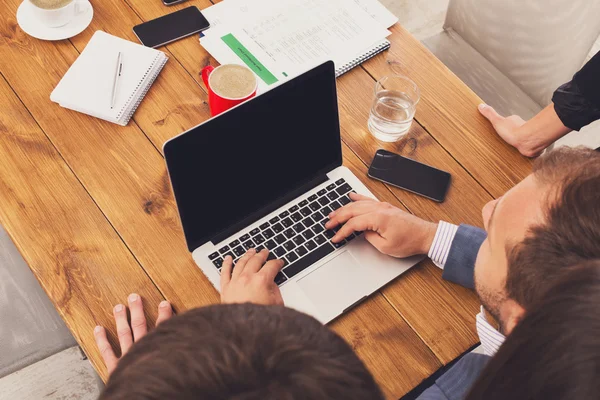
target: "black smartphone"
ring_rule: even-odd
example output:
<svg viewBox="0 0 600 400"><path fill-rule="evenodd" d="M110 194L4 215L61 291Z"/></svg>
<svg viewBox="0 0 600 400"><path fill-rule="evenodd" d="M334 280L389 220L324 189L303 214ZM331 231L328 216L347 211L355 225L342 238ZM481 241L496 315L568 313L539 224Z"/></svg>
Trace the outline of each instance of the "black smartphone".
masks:
<svg viewBox="0 0 600 400"><path fill-rule="evenodd" d="M169 6L180 3L185 1L187 0L163 0L163 4L167 6Z"/></svg>
<svg viewBox="0 0 600 400"><path fill-rule="evenodd" d="M156 48L179 39L199 32L207 29L211 26L208 21L196 6L192 6L141 24L134 27L133 30L136 35L142 44L148 47Z"/></svg>
<svg viewBox="0 0 600 400"><path fill-rule="evenodd" d="M451 176L448 172L443 171L388 151L381 149L376 152L368 172L368 176L386 183L431 199L438 202L443 202L450 184Z"/></svg>

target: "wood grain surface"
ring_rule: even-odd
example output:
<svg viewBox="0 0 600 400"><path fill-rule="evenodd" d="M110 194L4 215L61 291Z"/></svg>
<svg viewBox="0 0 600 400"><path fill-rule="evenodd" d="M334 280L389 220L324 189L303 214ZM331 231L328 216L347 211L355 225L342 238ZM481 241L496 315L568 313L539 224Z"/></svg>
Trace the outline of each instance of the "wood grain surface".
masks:
<svg viewBox="0 0 600 400"><path fill-rule="evenodd" d="M0 120L0 223L5 227L61 315L104 379L106 375L93 343L92 329L98 322L111 327L111 308L134 290L143 295L149 319L154 316L157 303L165 297L180 311L217 302L219 296L196 266L186 248L164 164L162 143L209 118L206 91L201 82L200 69L215 62L199 43L197 34L163 47L170 59L127 127L118 126L62 108L49 100L50 93L97 29L136 42L132 26L193 4L201 9L210 6L209 0L195 0L167 8L160 1L134 0L114 0L94 1L94 18L89 28L69 41L45 42L29 37L18 27L14 15L21 0L4 0L7 18L0 21L0 97L7 106ZM338 79L344 162L380 199L429 220L481 225L480 209L485 203L498 196L528 173L531 164L497 139L487 124L477 113L478 98L404 29L393 27L392 49ZM479 303L473 292L441 280L441 271L429 261L424 261L330 325L347 340L369 367L389 398L398 398L477 341L474 322ZM366 127L375 78L382 76L396 70L411 77L420 86L422 97L415 122L406 138L395 144L383 144L372 137ZM375 151L381 147L449 171L454 179L446 201L440 204L369 179L365 174Z"/></svg>
<svg viewBox="0 0 600 400"><path fill-rule="evenodd" d="M502 141L493 130L490 124L478 113L477 106L483 101L473 92L424 46L400 25L397 24L391 28L392 34L388 39L393 43L390 50L377 56L363 64L363 68L376 79L390 74L397 73L410 77L418 86L421 93L421 100L417 108L416 119L463 167L495 197L499 197L531 172L531 161L521 156L518 151Z"/></svg>
<svg viewBox="0 0 600 400"><path fill-rule="evenodd" d="M163 298L152 282L141 268L119 236L48 139L5 81L0 79L0 99L4 109L0 116L0 221L11 237L78 342L82 345L96 369L105 377L105 371L94 343L93 330L97 323L112 328L112 306L124 301L130 292L139 293L150 307L146 307L147 318L156 319L156 306Z"/></svg>
<svg viewBox="0 0 600 400"><path fill-rule="evenodd" d="M177 62L168 64L159 77L130 124L123 127L63 108L49 101L49 95L78 53L77 49L67 41L54 43L35 40L17 29L2 50L0 65L2 73L82 183L161 292L172 302L178 311L217 301L218 295L193 262L185 244L162 155L139 127L137 120L159 121L165 119L168 111L183 107L187 104L203 104L204 94ZM103 29L110 33L115 33L108 25L118 27L140 21L119 21L134 14L130 12L115 13L115 9L130 9L123 3L105 1L94 4L95 15L92 29ZM190 113L197 121L185 123L186 129L208 117L207 113ZM171 131L173 136L181 132L181 128L169 123L159 127ZM23 58L23 49L27 49L32 56ZM20 0L9 0L16 9ZM35 75L36 79L23 79Z"/></svg>
<svg viewBox="0 0 600 400"><path fill-rule="evenodd" d="M478 341L475 328L475 316L478 312L479 302L474 292L441 279L441 270L427 259L381 290L386 298L436 355L441 362L445 364L451 361L468 348ZM409 211L395 196L389 187L380 182L374 181L366 176L367 168L363 162L356 156L348 146L343 145L344 164L369 187L379 200L395 205L404 210ZM442 331L445 339L439 338Z"/></svg>

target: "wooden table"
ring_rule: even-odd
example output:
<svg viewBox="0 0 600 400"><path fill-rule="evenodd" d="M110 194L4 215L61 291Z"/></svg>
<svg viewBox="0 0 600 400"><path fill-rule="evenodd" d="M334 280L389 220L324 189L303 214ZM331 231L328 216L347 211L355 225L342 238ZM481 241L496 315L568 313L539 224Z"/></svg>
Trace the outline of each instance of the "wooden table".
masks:
<svg viewBox="0 0 600 400"><path fill-rule="evenodd" d="M112 327L112 305L125 301L128 294L135 291L143 296L149 321L155 318L156 306L163 298L171 301L178 312L219 301L217 294L194 263L184 241L161 152L164 141L209 118L206 91L201 82L200 69L215 62L199 44L197 35L172 43L163 49L171 58L127 127L121 127L62 108L50 101L50 93L97 29L134 41L133 25L193 4L202 9L211 5L209 0L194 0L167 9L159 0L106 0L93 2L95 15L91 26L70 41L46 42L30 38L17 25L15 16L20 0L6 0L0 27L0 98L2 107L0 121L0 219L59 312L101 376L107 376L91 332L96 324ZM391 49L338 79L344 163L381 199L427 219L481 225L480 210L485 203L503 193L529 173L531 163L499 140L477 111L478 97L398 24L392 28ZM473 292L442 280L440 270L427 260L330 325L349 342L370 369L390 398L398 398L477 341L474 323L479 304ZM395 144L380 144L369 133L366 125L375 80L394 71L407 75L419 85L422 96L409 137ZM453 182L446 201L439 204L366 178L367 166L378 147L398 152L452 173Z"/></svg>

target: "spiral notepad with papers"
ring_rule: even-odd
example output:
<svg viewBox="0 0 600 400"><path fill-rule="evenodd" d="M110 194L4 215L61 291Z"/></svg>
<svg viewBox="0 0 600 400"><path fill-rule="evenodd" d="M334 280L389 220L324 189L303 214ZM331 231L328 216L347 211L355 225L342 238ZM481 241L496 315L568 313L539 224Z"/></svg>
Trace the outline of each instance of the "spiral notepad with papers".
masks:
<svg viewBox="0 0 600 400"><path fill-rule="evenodd" d="M390 48L390 42L385 39L378 43L350 61L336 68L335 72L337 78L355 67L370 59L376 55Z"/></svg>
<svg viewBox="0 0 600 400"><path fill-rule="evenodd" d="M398 19L376 0L237 0L219 2L201 11L212 26L200 36L200 43L220 64L231 63L246 65L258 75L258 90L262 93L328 60L333 60L338 77L390 47L390 42L386 39L391 33L387 28L395 24Z"/></svg>
<svg viewBox="0 0 600 400"><path fill-rule="evenodd" d="M61 106L124 126L128 123L133 114L160 72L168 59L165 53L108 34L102 31L97 31L78 58L68 70L50 96L51 100L60 104ZM122 59L123 67L116 94L115 106L111 109L112 92L117 59L119 51L123 54Z"/></svg>

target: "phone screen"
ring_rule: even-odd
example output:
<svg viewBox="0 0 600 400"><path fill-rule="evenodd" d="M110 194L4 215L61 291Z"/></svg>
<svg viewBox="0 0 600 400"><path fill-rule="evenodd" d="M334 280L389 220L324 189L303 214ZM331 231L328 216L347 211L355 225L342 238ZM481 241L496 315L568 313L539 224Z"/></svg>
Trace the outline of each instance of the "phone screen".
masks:
<svg viewBox="0 0 600 400"><path fill-rule="evenodd" d="M439 202L443 201L449 187L451 176L449 173L418 162L385 150L378 150L369 169L368 175L373 178L423 196Z"/></svg>
<svg viewBox="0 0 600 400"><path fill-rule="evenodd" d="M192 6L136 26L133 29L141 43L145 46L155 48L181 38L201 31L206 29L211 25L201 13L197 7Z"/></svg>

